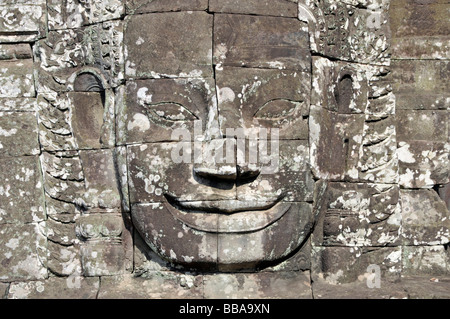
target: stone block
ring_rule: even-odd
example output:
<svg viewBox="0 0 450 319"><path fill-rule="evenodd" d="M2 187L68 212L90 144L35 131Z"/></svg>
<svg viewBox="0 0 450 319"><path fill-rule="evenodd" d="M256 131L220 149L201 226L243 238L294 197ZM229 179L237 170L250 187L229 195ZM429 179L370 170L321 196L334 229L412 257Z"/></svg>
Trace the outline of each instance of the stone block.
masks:
<svg viewBox="0 0 450 319"><path fill-rule="evenodd" d="M110 86L117 87L124 80L123 29L124 22L120 20L114 20L81 27L81 28L50 31L45 39L37 42L34 50L36 59L36 88L39 93L49 93L73 91L76 78L79 73L90 71L101 75L103 90ZM100 5L104 2L96 2Z"/></svg>
<svg viewBox="0 0 450 319"><path fill-rule="evenodd" d="M446 110L398 110L396 115L397 123L397 137L399 141L405 141L422 140L432 142L446 142L448 139L448 114Z"/></svg>
<svg viewBox="0 0 450 319"><path fill-rule="evenodd" d="M271 224L257 231L247 232L232 232L228 229L218 234L218 257L219 271L228 272L238 270L246 270L265 267L285 258L301 247L310 234L315 221L312 212L311 205L306 203L291 203L290 205L286 204L288 211L280 218ZM219 218L219 230L221 225L220 216ZM243 219L237 223L243 223Z"/></svg>
<svg viewBox="0 0 450 319"><path fill-rule="evenodd" d="M79 152L84 174L86 187L89 190L86 195L85 202L91 207L98 207L108 209L120 209L121 197L118 187L119 183L116 177L116 169L112 150L85 150Z"/></svg>
<svg viewBox="0 0 450 319"><path fill-rule="evenodd" d="M423 140L421 141L415 141L399 142L397 155L399 160L399 184L406 188L431 188L438 184L446 184L449 180L449 151L450 153L449 144L445 142L435 142Z"/></svg>
<svg viewBox="0 0 450 319"><path fill-rule="evenodd" d="M226 67L216 71L216 83L218 90L218 104L220 128L223 134L234 136L233 131L243 129L246 138L254 139L259 137L251 137L253 133L261 134L263 129L267 131L268 137L273 136L272 129L279 129L279 139L308 139L309 94L311 82L309 74L295 71L285 70Z"/></svg>
<svg viewBox="0 0 450 319"><path fill-rule="evenodd" d="M390 43L389 14L388 9L389 7L386 2L373 3L370 7L361 6L356 3L330 1L328 0L319 2L310 2L302 5L310 10L315 17L314 21L310 24L315 33L315 38L314 50L322 55L342 60L377 65L389 65L390 57L389 53ZM308 16L307 20L312 20Z"/></svg>
<svg viewBox="0 0 450 319"><path fill-rule="evenodd" d="M11 60L28 59L32 59L33 57L31 48L30 44L25 43L22 43L18 44L0 44L0 60Z"/></svg>
<svg viewBox="0 0 450 319"><path fill-rule="evenodd" d="M258 68L269 68L285 70L294 70L304 72L311 72L310 63L311 59L308 38L309 40L308 32L303 29L304 23L296 19L287 19L272 17L238 15L216 14L214 18L214 64L221 66L228 66Z"/></svg>
<svg viewBox="0 0 450 319"><path fill-rule="evenodd" d="M101 147L102 130L103 126L104 112L104 106L102 100L101 94L97 92L70 92L68 95L68 100L71 106L72 113L71 122L73 133L79 149L97 149Z"/></svg>
<svg viewBox="0 0 450 319"><path fill-rule="evenodd" d="M8 1L10 0L0 2L0 42L4 43L31 42L35 41L40 38L44 37L47 28L46 23L47 12L45 1L27 1L19 3L16 1Z"/></svg>
<svg viewBox="0 0 450 319"><path fill-rule="evenodd" d="M180 147L183 147L181 152L186 152L195 148L190 143L158 143L129 146L127 151L128 159L128 173L129 185L133 185L130 190L130 203L148 203L163 202L165 193L182 201L210 201L222 199L236 199L236 188L233 181L229 181L223 180L219 182L204 177L193 175L194 163L176 163L173 156L180 154Z"/></svg>
<svg viewBox="0 0 450 319"><path fill-rule="evenodd" d="M448 61L428 60L392 60L392 85L396 98L397 110L446 110L449 106L448 79L450 72L450 64Z"/></svg>
<svg viewBox="0 0 450 319"><path fill-rule="evenodd" d="M450 31L450 23L446 17L446 12L448 9L448 4L442 1L435 1L424 3L418 3L413 1L401 0L391 1L390 20L393 38L400 38L425 36L429 37L436 36L447 36Z"/></svg>
<svg viewBox="0 0 450 319"><path fill-rule="evenodd" d="M0 160L0 224L22 224L34 222L39 222L45 220L43 184L38 159L33 156L28 157L5 158Z"/></svg>
<svg viewBox="0 0 450 319"><path fill-rule="evenodd" d="M99 23L109 20L118 19L125 13L125 8L121 0L94 1L73 3L71 0L51 0L47 2L48 12L48 24L49 30L65 29L72 28L78 28L85 25Z"/></svg>
<svg viewBox="0 0 450 319"><path fill-rule="evenodd" d="M188 141L192 141L195 135L203 136L209 133L206 129L213 125L218 126L211 121L217 121L215 101L215 86L212 79L157 79L151 80L127 81L125 105L118 110L116 123L118 140L120 144L151 142L180 141L180 134L174 134L181 129L189 135ZM200 128L199 133L193 129Z"/></svg>
<svg viewBox="0 0 450 319"><path fill-rule="evenodd" d="M12 283L7 298L10 299L96 299L100 284L99 278L87 278L79 276L72 276L67 278L55 277L51 277L44 281L33 281Z"/></svg>
<svg viewBox="0 0 450 319"><path fill-rule="evenodd" d="M317 245L330 246L388 246L399 245L401 241L400 234L400 228L402 217L399 204L399 187L388 184L384 185L378 184L360 184L330 183L322 199L323 203L321 215L315 229L313 243Z"/></svg>
<svg viewBox="0 0 450 319"><path fill-rule="evenodd" d="M102 282L98 296L99 299L196 299L203 298L203 283L202 276L196 276L188 274L181 274L169 272L153 272L144 277L134 277L133 275L111 276L103 277Z"/></svg>
<svg viewBox="0 0 450 319"><path fill-rule="evenodd" d="M375 284L373 275L380 276L381 284L384 282L396 282L400 277L402 266L402 254L401 247L313 247L312 262L312 278L313 282L320 281L334 286L358 282L366 284L368 280Z"/></svg>
<svg viewBox="0 0 450 319"><path fill-rule="evenodd" d="M0 97L6 98L34 97L36 96L33 75L33 60L31 59L22 60L0 61L0 68L1 72L0 77Z"/></svg>
<svg viewBox="0 0 450 319"><path fill-rule="evenodd" d="M385 281L380 281L380 287L369 287L367 283L368 278L370 286L372 278L369 278L370 274L367 274L367 278L358 281L336 285L328 283L323 279L319 279L313 282L312 286L314 299L405 299L409 297L408 293L406 292L402 282L396 281L395 282Z"/></svg>
<svg viewBox="0 0 450 319"><path fill-rule="evenodd" d="M297 0L276 0L269 2L263 2L255 0L246 0L242 1L238 0L209 0L209 9L211 12L230 13L242 14L261 15L288 17L297 17L298 13L298 8Z"/></svg>
<svg viewBox="0 0 450 319"><path fill-rule="evenodd" d="M0 225L0 244L1 258L0 263L2 266L0 269L0 279L4 282L8 282L24 280L40 280L48 277L48 272L46 266L47 255L46 248L46 238L44 235L45 223L29 223L24 225L14 224L4 224Z"/></svg>
<svg viewBox="0 0 450 319"><path fill-rule="evenodd" d="M52 240L56 237L52 235L48 236L48 240L47 244L48 254L47 266L49 271L53 274L63 277L65 276L78 277L81 275L81 269L80 252L79 245L67 244L68 243L61 244ZM71 229L64 233L74 236L75 233L73 224L69 224ZM55 229L55 222L52 228L47 230L50 235ZM69 240L64 240L66 236L64 236L62 241L66 242Z"/></svg>
<svg viewBox="0 0 450 319"><path fill-rule="evenodd" d="M192 0L188 1L180 0L155 0L151 1L145 0L125 0L127 14L136 14L149 12L184 11L203 11L208 9L208 0Z"/></svg>
<svg viewBox="0 0 450 319"><path fill-rule="evenodd" d="M358 180L360 173L358 166L360 159L360 149L363 137L365 118L364 114L339 114L320 107L312 106L311 109L309 122L310 128L310 138L311 160L314 175L318 178L332 180Z"/></svg>
<svg viewBox="0 0 450 319"><path fill-rule="evenodd" d="M212 76L212 27L213 23L212 16L204 12L188 12L154 13L133 16L129 19L124 36L126 57L125 56L126 74L127 78L157 78L162 77L207 78ZM152 30L143 32L140 30ZM189 28L184 27L189 24Z"/></svg>
<svg viewBox="0 0 450 319"><path fill-rule="evenodd" d="M420 276L408 276L402 279L402 284L408 295L408 299L449 299L450 297L449 290L450 292L450 281L447 276L441 277L442 276L437 277L425 276L424 275Z"/></svg>
<svg viewBox="0 0 450 319"><path fill-rule="evenodd" d="M425 276L425 275L433 276L447 276L450 272L450 255L447 249L443 245L439 246L403 246L403 266L402 273L404 276L419 275Z"/></svg>
<svg viewBox="0 0 450 319"><path fill-rule="evenodd" d="M206 299L312 299L312 294L309 271L299 272L279 272L273 273L267 272L251 274L224 274L208 275L204 276L204 294Z"/></svg>
<svg viewBox="0 0 450 319"><path fill-rule="evenodd" d="M242 201L255 200L261 201L268 200L276 200L282 198L282 201L306 202L312 200L314 188L314 182L309 163L309 151L308 142L301 140L280 140L277 151L272 149L267 153L274 156L273 160L267 164L259 162L264 155L260 151L258 155L259 157L257 165L268 170L255 178L247 181L238 182L237 193L237 199ZM257 141L260 147L263 141ZM267 143L271 143L270 139Z"/></svg>
<svg viewBox="0 0 450 319"><path fill-rule="evenodd" d="M395 59L421 59L425 60L430 59L448 60L450 57L450 38L444 34L439 36L410 36L395 38L391 39L392 47L392 57Z"/></svg>
<svg viewBox="0 0 450 319"><path fill-rule="evenodd" d="M9 288L10 284L8 283L0 283L0 293L1 299L5 299L7 295L7 292Z"/></svg>
<svg viewBox="0 0 450 319"><path fill-rule="evenodd" d="M32 112L37 111L37 100L34 98L0 98L0 111L19 111L23 112L26 111L30 111Z"/></svg>
<svg viewBox="0 0 450 319"><path fill-rule="evenodd" d="M121 215L117 214L102 212L104 213L95 213L81 216L77 219L75 231L80 242L80 251L82 274L85 276L105 276L116 275L124 273L127 263L128 254L126 253L127 245L131 239L131 236L126 229Z"/></svg>
<svg viewBox="0 0 450 319"><path fill-rule="evenodd" d="M403 243L406 245L431 245L448 244L450 241L450 214L445 204L439 197L435 191L423 189L424 190L403 190L400 192L402 208L402 229Z"/></svg>
<svg viewBox="0 0 450 319"><path fill-rule="evenodd" d="M152 204L136 204L131 207L131 212L134 224L136 228L148 246L150 247L164 259L177 264L198 269L216 269L217 257L217 246L218 244L217 233L207 232L194 228L190 224L188 227L171 213L164 204L156 203Z"/></svg>
<svg viewBox="0 0 450 319"><path fill-rule="evenodd" d="M40 152L40 147L38 139L38 130L36 114L31 112L0 112L0 158L5 157L16 157L28 155L38 155Z"/></svg>

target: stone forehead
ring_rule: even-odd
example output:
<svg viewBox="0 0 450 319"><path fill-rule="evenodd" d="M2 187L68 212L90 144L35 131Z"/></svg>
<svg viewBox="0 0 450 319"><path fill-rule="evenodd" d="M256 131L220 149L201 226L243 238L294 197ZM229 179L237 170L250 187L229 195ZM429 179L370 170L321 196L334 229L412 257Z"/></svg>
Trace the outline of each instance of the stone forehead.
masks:
<svg viewBox="0 0 450 319"><path fill-rule="evenodd" d="M129 16L124 31L126 73L129 78L145 78L162 76L179 77L212 77L212 65L284 69L310 71L310 54L308 30L305 23L300 21L296 18L242 15L218 14L213 15L202 11L174 12L152 13Z"/></svg>

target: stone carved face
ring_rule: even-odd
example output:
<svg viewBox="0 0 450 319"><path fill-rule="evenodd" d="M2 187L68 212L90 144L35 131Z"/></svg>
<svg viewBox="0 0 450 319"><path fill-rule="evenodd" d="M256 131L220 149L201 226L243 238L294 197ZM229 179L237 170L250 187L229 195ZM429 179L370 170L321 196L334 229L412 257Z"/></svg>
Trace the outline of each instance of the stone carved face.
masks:
<svg viewBox="0 0 450 319"><path fill-rule="evenodd" d="M311 84L311 57L307 24L295 18L218 14L195 11L186 12L152 13L130 16L124 30L126 91L123 105L118 114L118 145L126 145L129 198L133 224L149 246L165 259L177 264L211 270L251 269L276 263L298 251L310 235L315 218L312 207L314 182L309 164L308 125ZM264 172L263 150L277 164L268 174ZM257 161L251 161L250 149L259 151ZM187 132L190 138L181 140L178 132ZM213 160L202 152L206 149L213 151ZM203 157L201 161L194 156L197 150ZM174 154L182 156L182 160L174 159ZM229 154L223 150L235 150Z"/></svg>

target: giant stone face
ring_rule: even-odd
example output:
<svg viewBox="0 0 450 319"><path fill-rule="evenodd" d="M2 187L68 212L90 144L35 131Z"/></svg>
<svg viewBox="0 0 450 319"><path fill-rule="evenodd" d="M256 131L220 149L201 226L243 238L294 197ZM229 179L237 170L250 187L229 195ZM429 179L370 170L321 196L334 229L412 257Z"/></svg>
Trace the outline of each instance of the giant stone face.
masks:
<svg viewBox="0 0 450 319"><path fill-rule="evenodd" d="M119 140L126 147L131 216L135 227L148 245L162 257L175 263L210 270L254 269L279 262L295 253L309 237L315 217L312 206L314 182L309 164L308 125L311 84L311 57L307 24L296 18L221 14L212 15L202 11L186 12L152 13L130 16L124 31L125 48L126 97L119 113L122 123Z"/></svg>

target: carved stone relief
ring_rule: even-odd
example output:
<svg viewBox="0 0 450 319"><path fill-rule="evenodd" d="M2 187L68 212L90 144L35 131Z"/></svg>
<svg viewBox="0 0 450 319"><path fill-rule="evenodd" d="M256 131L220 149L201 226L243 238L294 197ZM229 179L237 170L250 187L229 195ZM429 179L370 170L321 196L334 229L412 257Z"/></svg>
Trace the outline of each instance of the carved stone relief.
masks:
<svg viewBox="0 0 450 319"><path fill-rule="evenodd" d="M449 278L450 266L448 97L448 34L431 26L408 34L399 21L414 24L411 15L436 14L446 4L438 0L426 5L403 4L403 0L279 0L267 2L248 0L114 0L104 1L90 0L12 1L0 2L0 249L0 292L7 298L54 298L58 296L96 298L333 298L345 296L361 298L450 296L431 286L429 278ZM380 270L382 289L370 288L372 266ZM418 36L417 47L410 42L412 36ZM416 282L424 283L418 292Z"/></svg>

